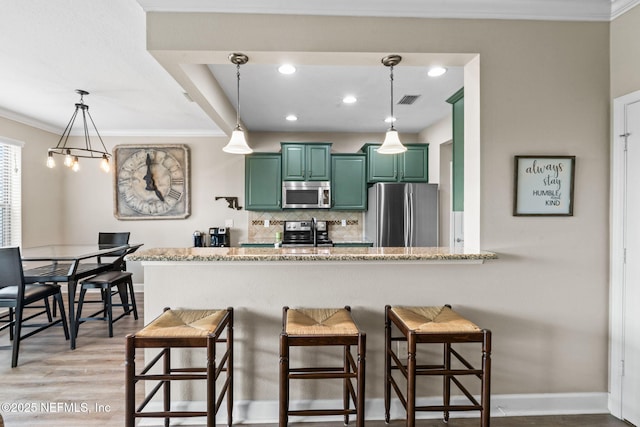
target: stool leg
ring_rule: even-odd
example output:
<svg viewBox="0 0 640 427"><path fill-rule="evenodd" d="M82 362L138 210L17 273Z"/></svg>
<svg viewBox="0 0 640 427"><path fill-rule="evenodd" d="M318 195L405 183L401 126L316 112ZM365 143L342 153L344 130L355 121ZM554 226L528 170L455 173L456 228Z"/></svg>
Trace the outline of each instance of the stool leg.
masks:
<svg viewBox="0 0 640 427"><path fill-rule="evenodd" d="M390 401L391 385L390 381L391 369L391 357L390 352L392 351L391 346L391 323L389 319L389 312L390 306L385 306L385 357L384 364L385 368L384 381L384 394L385 416L385 423L390 423Z"/></svg>
<svg viewBox="0 0 640 427"><path fill-rule="evenodd" d="M136 301L135 296L132 279L128 280L128 286L131 299L131 303L130 307L132 307L135 321L136 320L138 320L138 314Z"/></svg>
<svg viewBox="0 0 640 427"><path fill-rule="evenodd" d="M76 312L76 326L75 331L76 337L77 337L79 329L81 322L80 320L84 302L87 290L83 287L81 287L79 298L79 300Z"/></svg>
<svg viewBox="0 0 640 427"><path fill-rule="evenodd" d="M113 337L113 319L112 300L112 296L111 291L108 287L105 292L105 304L106 314L108 325L108 329L109 337Z"/></svg>
<svg viewBox="0 0 640 427"><path fill-rule="evenodd" d="M407 362L407 427L415 427L416 377L416 340L415 333L410 332L408 337L407 344L408 349Z"/></svg>
<svg viewBox="0 0 640 427"><path fill-rule="evenodd" d="M134 337L130 335L126 337L125 348L125 396L126 394L125 403L125 427L134 427L135 425L135 378L134 380L135 372L135 350Z"/></svg>
<svg viewBox="0 0 640 427"><path fill-rule="evenodd" d="M487 330L484 331L484 336L482 352L482 395L481 400L482 412L481 416L482 418L481 427L490 427L490 410L491 406L490 401L490 388L491 366L491 332Z"/></svg>
<svg viewBox="0 0 640 427"><path fill-rule="evenodd" d="M444 410L443 419L446 424L449 419L450 394L451 392L451 375L443 375L443 394ZM451 370L451 343L444 343L444 352L443 356L444 358L443 365L445 370Z"/></svg>
<svg viewBox="0 0 640 427"><path fill-rule="evenodd" d="M227 421L228 427L232 427L233 399L233 344L234 340L233 333L233 310L229 309L230 314L227 332L227 345L229 356L228 354L227 367L227 376L229 383L227 391Z"/></svg>
<svg viewBox="0 0 640 427"><path fill-rule="evenodd" d="M350 402L349 389L348 385L352 378L345 377L343 381L343 408L345 411L349 411ZM348 357L348 353L351 351L350 346L346 345L343 348L343 370L346 375L351 371ZM348 425L349 421L349 415L345 413L344 418L344 425ZM357 411L357 405L356 408Z"/></svg>
<svg viewBox="0 0 640 427"><path fill-rule="evenodd" d="M358 349L357 384L358 388L357 397L357 408L356 423L357 427L364 427L365 423L365 380L366 358L366 333L360 333L358 339Z"/></svg>
<svg viewBox="0 0 640 427"><path fill-rule="evenodd" d="M210 334L207 339L207 383L207 427L216 427L216 409L215 394L216 390L215 383L216 361L216 354L215 349L216 341L216 337Z"/></svg>
<svg viewBox="0 0 640 427"><path fill-rule="evenodd" d="M163 383L163 393L164 411L168 413L171 407L171 385L169 380L165 380ZM163 362L164 367L163 370L165 375L170 374L171 370L171 348L163 348L164 354ZM170 415L166 414L168 415L164 419L164 423L165 427L169 427L170 423Z"/></svg>
<svg viewBox="0 0 640 427"><path fill-rule="evenodd" d="M279 406L279 427L288 427L289 396L289 351L288 336L284 333L280 335L280 383Z"/></svg>

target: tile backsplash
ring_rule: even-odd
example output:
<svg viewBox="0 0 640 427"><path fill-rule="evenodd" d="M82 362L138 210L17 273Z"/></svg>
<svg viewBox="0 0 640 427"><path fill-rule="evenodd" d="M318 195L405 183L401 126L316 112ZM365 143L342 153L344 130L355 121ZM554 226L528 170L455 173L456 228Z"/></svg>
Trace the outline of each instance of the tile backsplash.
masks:
<svg viewBox="0 0 640 427"><path fill-rule="evenodd" d="M279 212L263 212L249 211L248 230L248 235L249 241L274 241L276 232L283 232L284 221L291 220L309 220L313 217L328 222L329 237L335 242L346 241L363 241L363 224L364 216L362 212L352 211L303 210L288 210ZM342 225L343 219L346 223L345 227ZM269 225L265 227L266 220Z"/></svg>

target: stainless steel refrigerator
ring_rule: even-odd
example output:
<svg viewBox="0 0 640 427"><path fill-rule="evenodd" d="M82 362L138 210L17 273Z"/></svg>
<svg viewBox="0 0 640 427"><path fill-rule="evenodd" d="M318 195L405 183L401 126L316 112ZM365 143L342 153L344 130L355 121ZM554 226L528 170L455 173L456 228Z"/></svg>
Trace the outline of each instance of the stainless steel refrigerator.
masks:
<svg viewBox="0 0 640 427"><path fill-rule="evenodd" d="M376 246L387 247L422 247L438 246L438 184L416 183L377 183L368 189L368 209L365 215L365 238Z"/></svg>

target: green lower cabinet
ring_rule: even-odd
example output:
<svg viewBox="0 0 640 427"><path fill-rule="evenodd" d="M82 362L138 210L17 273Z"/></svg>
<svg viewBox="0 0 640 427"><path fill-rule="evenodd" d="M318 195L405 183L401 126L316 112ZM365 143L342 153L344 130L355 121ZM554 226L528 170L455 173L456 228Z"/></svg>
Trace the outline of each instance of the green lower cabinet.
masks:
<svg viewBox="0 0 640 427"><path fill-rule="evenodd" d="M245 157L245 209L257 211L277 211L281 210L282 179L281 178L281 155L278 153L257 153Z"/></svg>
<svg viewBox="0 0 640 427"><path fill-rule="evenodd" d="M274 246L275 242L273 243L260 243L250 242L252 243L246 242L244 242L240 244L241 247L246 248L272 248L276 247Z"/></svg>
<svg viewBox="0 0 640 427"><path fill-rule="evenodd" d="M348 210L355 211L367 209L366 166L366 156L362 154L332 154L332 177L331 184L332 210Z"/></svg>
<svg viewBox="0 0 640 427"><path fill-rule="evenodd" d="M370 242L334 242L334 247L372 247L374 243Z"/></svg>
<svg viewBox="0 0 640 427"><path fill-rule="evenodd" d="M386 182L428 182L428 144L404 144L407 149L406 152L398 154L379 154L377 151L381 144L367 144L361 149L367 156L367 183Z"/></svg>

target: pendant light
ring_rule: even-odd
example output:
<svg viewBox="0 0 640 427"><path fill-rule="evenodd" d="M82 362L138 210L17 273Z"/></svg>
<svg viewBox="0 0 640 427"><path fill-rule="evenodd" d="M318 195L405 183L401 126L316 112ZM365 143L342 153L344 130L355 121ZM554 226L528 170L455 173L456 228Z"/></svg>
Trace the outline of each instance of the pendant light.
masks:
<svg viewBox="0 0 640 427"><path fill-rule="evenodd" d="M234 154L251 154L253 151L248 145L246 140L244 131L240 125L240 65L246 64L248 61L248 56L241 53L233 53L229 55L230 62L237 65L237 100L238 104L237 109L237 116L236 125L232 133L231 139L225 147L223 147L223 151Z"/></svg>
<svg viewBox="0 0 640 427"><path fill-rule="evenodd" d="M394 126L395 117L393 111L393 105L394 101L393 96L393 83L394 79L393 74L393 67L398 64L399 64L402 58L400 55L390 55L384 57L381 61L383 65L390 67L390 81L391 95L390 99L391 113L390 121L391 127L387 130L383 144L377 150L378 153L385 154L393 154L402 153L408 149L400 142L398 134Z"/></svg>
<svg viewBox="0 0 640 427"><path fill-rule="evenodd" d="M93 158L101 160L100 166L103 171L108 173L110 169L109 160L111 156L108 152L104 144L89 112L89 106L83 102L83 96L90 93L84 90L78 89L74 91L80 95L80 102L75 104L75 110L69 122L64 130L56 147L49 148L46 165L50 168L55 167L55 161L53 155L55 154L64 156L64 165L75 171L79 171L79 158ZM67 143L74 123L79 111L82 111L84 142L84 146L74 146ZM89 134L89 129L87 121L87 116L102 146L102 151L98 149L93 149Z"/></svg>

